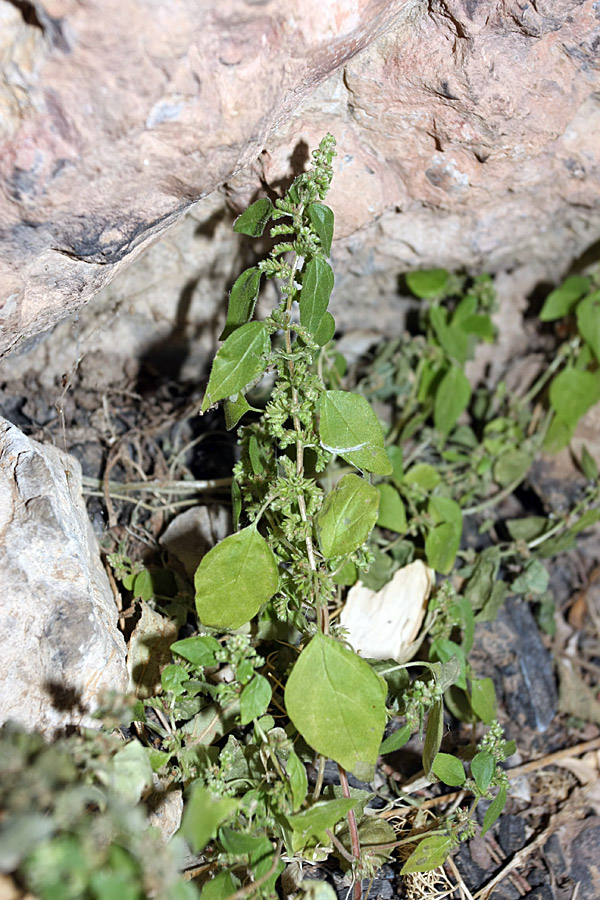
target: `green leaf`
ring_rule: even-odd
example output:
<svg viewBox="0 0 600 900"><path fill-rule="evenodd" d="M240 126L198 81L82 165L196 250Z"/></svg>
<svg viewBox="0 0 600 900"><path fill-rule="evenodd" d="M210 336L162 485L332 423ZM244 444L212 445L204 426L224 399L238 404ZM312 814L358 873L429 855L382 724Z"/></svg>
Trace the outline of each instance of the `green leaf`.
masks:
<svg viewBox="0 0 600 900"><path fill-rule="evenodd" d="M273 205L270 199L266 197L262 197L257 200L248 207L236 220L233 226L233 231L237 233L242 233L250 236L257 237L262 235L266 225L273 213Z"/></svg>
<svg viewBox="0 0 600 900"><path fill-rule="evenodd" d="M335 318L327 311L322 318L318 328L313 334L313 338L316 344L321 347L329 343L333 338L335 334Z"/></svg>
<svg viewBox="0 0 600 900"><path fill-rule="evenodd" d="M498 818L505 806L507 798L507 789L503 786L488 808L484 816L483 825L481 833L482 837L486 833Z"/></svg>
<svg viewBox="0 0 600 900"><path fill-rule="evenodd" d="M496 718L496 699L494 683L490 677L473 679L471 685L471 706L474 713L484 724L488 725Z"/></svg>
<svg viewBox="0 0 600 900"><path fill-rule="evenodd" d="M343 586L351 586L355 584L358 578L358 574L356 566L352 562L348 562L337 572L337 574L332 576L333 583Z"/></svg>
<svg viewBox="0 0 600 900"><path fill-rule="evenodd" d="M463 595L457 596L457 603L460 609L460 624L463 630L462 646L465 653L468 657L473 645L475 626L475 622L473 610L467 598Z"/></svg>
<svg viewBox="0 0 600 900"><path fill-rule="evenodd" d="M456 528L450 523L446 522L432 528L428 533L425 540L425 552L428 564L439 573L447 574L452 570L460 540L460 535L457 536Z"/></svg>
<svg viewBox="0 0 600 900"><path fill-rule="evenodd" d="M599 471L597 462L593 458L584 444L582 447L580 464L581 470L588 481L595 482L598 480Z"/></svg>
<svg viewBox="0 0 600 900"><path fill-rule="evenodd" d="M391 479L397 487L400 487L404 479L403 454L401 447L393 445L386 447L386 453L392 466Z"/></svg>
<svg viewBox="0 0 600 900"><path fill-rule="evenodd" d="M442 379L436 392L434 407L434 426L442 435L447 436L457 422L461 414L468 406L471 396L471 386L463 371L456 366L452 366Z"/></svg>
<svg viewBox="0 0 600 900"><path fill-rule="evenodd" d="M490 786L496 770L496 760L489 751L483 750L478 752L471 762L471 773L479 790L482 794L486 792Z"/></svg>
<svg viewBox="0 0 600 900"><path fill-rule="evenodd" d="M459 786L465 783L466 777L463 764L458 758L446 753L438 752L432 764L432 772L445 784L449 786Z"/></svg>
<svg viewBox="0 0 600 900"><path fill-rule="evenodd" d="M467 687L466 680L466 659L464 651L460 646L450 639L444 638L437 638L432 641L429 654L431 659L446 663L456 657L460 664L460 673L455 679L455 683L465 691Z"/></svg>
<svg viewBox="0 0 600 900"><path fill-rule="evenodd" d="M360 395L344 391L329 390L322 396L320 404L320 426L319 431L321 442L324 448L341 456L358 468L380 475L389 475L392 471L392 466L385 452L383 434L380 425L374 412L366 399Z"/></svg>
<svg viewBox="0 0 600 900"><path fill-rule="evenodd" d="M302 892L301 896L301 900L336 900L337 896L332 886L326 882L313 878L302 880L299 887Z"/></svg>
<svg viewBox="0 0 600 900"><path fill-rule="evenodd" d="M433 705L429 712L426 731L423 753L423 767L426 775L429 776L434 760L438 753L443 734L443 704L441 700Z"/></svg>
<svg viewBox="0 0 600 900"><path fill-rule="evenodd" d="M458 656L452 656L444 662L434 664L439 667L437 678L438 683L443 693L460 679L462 669L461 665L461 661Z"/></svg>
<svg viewBox="0 0 600 900"><path fill-rule="evenodd" d="M216 651L222 649L217 639L206 634L200 636L189 638L185 638L181 641L176 641L171 646L172 652L180 656L197 666L214 666L216 662L215 655Z"/></svg>
<svg viewBox="0 0 600 900"><path fill-rule="evenodd" d="M495 463L493 471L494 479L499 486L504 487L518 480L522 480L528 472L532 462L532 458L530 454L523 450L519 449L514 449L503 453Z"/></svg>
<svg viewBox="0 0 600 900"><path fill-rule="evenodd" d="M572 525L569 531L572 535L576 535L590 527L600 520L600 509L589 509Z"/></svg>
<svg viewBox="0 0 600 900"><path fill-rule="evenodd" d="M406 533L407 527L407 523L404 505L398 492L391 484L382 484L377 486L380 495L379 512L377 524L381 527L400 534Z"/></svg>
<svg viewBox="0 0 600 900"><path fill-rule="evenodd" d="M190 678L184 666L173 664L165 667L162 672L161 677L161 684L164 691L171 691L176 697L182 694L186 691L181 685Z"/></svg>
<svg viewBox="0 0 600 900"><path fill-rule="evenodd" d="M473 334L489 343L493 343L495 339L495 330L491 318L487 315L475 314L461 319L461 328L469 334Z"/></svg>
<svg viewBox="0 0 600 900"><path fill-rule="evenodd" d="M326 256L330 256L334 225L334 213L329 207L319 202L314 202L308 205L307 211L309 219L314 230L319 238L323 252Z"/></svg>
<svg viewBox="0 0 600 900"><path fill-rule="evenodd" d="M262 847L264 839L264 835L254 835L239 831L233 828L224 826L220 828L218 837L224 848L227 853L238 856L250 856L258 849Z"/></svg>
<svg viewBox="0 0 600 900"><path fill-rule="evenodd" d="M425 463L419 463L412 466L406 474L404 478L404 483L410 485L416 485L425 491L430 491L440 483L441 477L438 471L432 465Z"/></svg>
<svg viewBox="0 0 600 900"><path fill-rule="evenodd" d="M526 594L530 593L540 595L547 591L549 580L549 572L541 561L536 559L530 559L519 576L515 578L511 585L511 589L516 593L521 593Z"/></svg>
<svg viewBox="0 0 600 900"><path fill-rule="evenodd" d="M515 541L529 541L538 537L545 531L548 526L548 518L541 516L532 516L521 519L507 520L506 525L510 535Z"/></svg>
<svg viewBox="0 0 600 900"><path fill-rule="evenodd" d="M248 445L248 453L254 475L263 475L265 471L262 460L261 448L256 435L252 434L250 437Z"/></svg>
<svg viewBox="0 0 600 900"><path fill-rule="evenodd" d="M573 366L568 366L554 378L550 386L549 395L550 403L562 421L572 426L576 425L579 420L600 398L600 381L597 373L576 370Z"/></svg>
<svg viewBox="0 0 600 900"><path fill-rule="evenodd" d="M315 257L308 262L304 271L302 279L302 287L299 302L301 324L313 335L317 333L328 307L330 297L334 282L334 277L332 269L326 261L319 257Z"/></svg>
<svg viewBox="0 0 600 900"><path fill-rule="evenodd" d="M330 800L322 800L313 804L307 809L287 817L287 821L298 839L294 842L295 850L301 849L311 838L326 843L330 843L326 833L326 829L331 829L356 805L356 799L337 798Z"/></svg>
<svg viewBox="0 0 600 900"><path fill-rule="evenodd" d="M197 782L192 789L191 795L185 806L180 831L190 845L194 853L200 853L210 840L214 838L220 825L232 816L235 811L239 806L240 801L233 798L217 798L206 788Z"/></svg>
<svg viewBox="0 0 600 900"><path fill-rule="evenodd" d="M254 875L257 880L268 873L272 869L275 853L275 849L267 836L263 835L257 842L256 847L249 855L249 863ZM263 884L262 888L266 896L274 892L275 883L286 866L281 859L277 864L273 873Z"/></svg>
<svg viewBox="0 0 600 900"><path fill-rule="evenodd" d="M144 791L153 785L153 776L151 764L145 749L137 740L133 740L117 752L110 762L110 787L125 800L128 805L135 806L140 800Z"/></svg>
<svg viewBox="0 0 600 900"><path fill-rule="evenodd" d="M442 866L446 859L453 843L452 837L444 835L435 835L424 839L419 843L417 847L405 862L401 870L401 875L416 873L421 873L433 870Z"/></svg>
<svg viewBox="0 0 600 900"><path fill-rule="evenodd" d="M453 359L461 365L464 365L469 356L470 345L474 339L462 328L462 325L450 326L447 323L445 310L440 307L433 307L430 311L430 321L440 345L449 357Z"/></svg>
<svg viewBox="0 0 600 900"><path fill-rule="evenodd" d="M366 540L377 521L379 502L379 490L357 475L350 474L343 477L335 488L327 495L317 519L319 542L324 555L328 558L345 555L360 547Z"/></svg>
<svg viewBox="0 0 600 900"><path fill-rule="evenodd" d="M412 730L408 723L387 737L382 743L379 750L380 755L383 755L394 752L401 748L407 743L411 736Z"/></svg>
<svg viewBox="0 0 600 900"><path fill-rule="evenodd" d="M243 393L239 392L234 399L226 398L224 402L224 409L226 428L230 432L238 423L244 414L253 408L248 403Z"/></svg>
<svg viewBox="0 0 600 900"><path fill-rule="evenodd" d="M435 570L442 574L448 574L452 569L455 560L459 542L456 531L453 525L449 523L443 523L432 528L425 537L425 552L428 564Z"/></svg>
<svg viewBox="0 0 600 900"><path fill-rule="evenodd" d="M419 298L424 299L432 299L438 297L443 294L445 288L448 280L448 272L444 269L432 269L412 272L406 274L406 283L413 294Z"/></svg>
<svg viewBox="0 0 600 900"><path fill-rule="evenodd" d="M230 293L226 323L218 340L223 341L238 328L251 320L253 315L260 288L261 272L256 266L244 271L236 280Z"/></svg>
<svg viewBox="0 0 600 900"><path fill-rule="evenodd" d="M294 751L291 750L286 763L286 769L292 794L293 809L296 811L301 807L306 797L308 789L308 780L305 766Z"/></svg>
<svg viewBox="0 0 600 900"><path fill-rule="evenodd" d="M262 605L270 599L278 589L278 571L276 559L267 543L252 525L224 539L204 556L195 574L196 605L200 621L206 626L236 629L254 617Z"/></svg>
<svg viewBox="0 0 600 900"><path fill-rule="evenodd" d="M228 870L224 870L219 872L214 878L204 883L201 894L201 900L226 900L235 893L239 886L239 880Z"/></svg>
<svg viewBox="0 0 600 900"><path fill-rule="evenodd" d="M252 679L244 688L240 697L240 716L241 724L245 725L264 714L268 708L272 695L272 690L269 682L263 675L256 673Z"/></svg>
<svg viewBox="0 0 600 900"><path fill-rule="evenodd" d="M153 773L157 773L167 765L172 757L172 752L164 751L151 747L147 747L146 750L147 754Z"/></svg>
<svg viewBox="0 0 600 900"><path fill-rule="evenodd" d="M292 723L311 747L319 753L334 760L363 780L370 780L376 762L386 719L387 684L371 668L368 663L333 638L317 633L295 663L285 689L285 705Z"/></svg>
<svg viewBox="0 0 600 900"><path fill-rule="evenodd" d="M552 420L544 438L543 445L543 450L549 453L557 453L564 448L568 446L572 439L575 431L576 424L564 421L560 416L555 416Z"/></svg>
<svg viewBox="0 0 600 900"><path fill-rule="evenodd" d="M540 315L541 321L551 321L565 316L569 314L577 301L588 291L591 282L588 278L580 276L570 276L557 288L548 295L543 305Z"/></svg>
<svg viewBox="0 0 600 900"><path fill-rule="evenodd" d="M584 339L591 347L597 359L600 359L600 290L587 297L578 304L577 309L577 323L579 332Z"/></svg>
<svg viewBox="0 0 600 900"><path fill-rule="evenodd" d="M215 356L202 406L203 411L218 400L238 394L244 387L261 375L266 366L265 357L270 348L270 340L263 322L251 322L240 327L229 336Z"/></svg>
<svg viewBox="0 0 600 900"><path fill-rule="evenodd" d="M153 583L152 574L148 569L144 569L135 576L132 590L135 598L140 598L147 602L153 598L155 592Z"/></svg>

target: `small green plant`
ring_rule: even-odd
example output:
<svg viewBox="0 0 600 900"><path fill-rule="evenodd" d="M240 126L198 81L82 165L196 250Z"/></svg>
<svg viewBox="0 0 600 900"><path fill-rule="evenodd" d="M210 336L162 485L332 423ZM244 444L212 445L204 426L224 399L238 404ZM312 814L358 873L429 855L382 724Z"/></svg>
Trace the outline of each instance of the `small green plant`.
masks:
<svg viewBox="0 0 600 900"><path fill-rule="evenodd" d="M182 880L180 873L186 847L181 838L164 847L158 832L149 827L144 807L139 802L152 789L152 770L147 751L136 741L125 744L116 737L91 731L48 744L39 735L29 734L9 723L0 730L0 873L18 872L18 879L41 900L140 900L150 896L163 900L194 900L199 896L195 886Z"/></svg>
<svg viewBox="0 0 600 900"><path fill-rule="evenodd" d="M162 738L166 762L177 758L179 777L192 789L181 829L195 849L219 855L219 897L234 892L242 873L253 880L256 892L269 893L287 860L319 860L335 853L351 869L358 899L361 879L371 875L397 845L421 840L420 870L440 865L441 843L429 855L425 839L437 838L440 830L398 841L390 824L365 812L370 793L348 788L347 772L364 781L372 779L388 718L398 712L406 714L405 740L427 722L423 762L426 775L434 779L442 733L444 692L462 676L454 658L420 664L427 674L411 685L407 667L371 662L354 653L329 615L350 572L366 572L375 559L366 543L381 515L386 485L374 486L373 478L399 477L396 447L386 448L381 424L364 395L340 389L339 370L329 345L336 327L327 306L335 282L328 258L333 234L333 212L323 203L332 175L333 139L328 135L315 153L312 169L296 179L282 200L258 199L236 222L234 230L258 238L272 220L269 234L276 242L267 259L242 274L232 288L225 330L210 373L203 409L224 400L227 425L232 429L249 410L259 417L238 429L241 457L234 471L233 496L235 531L205 555L194 578L200 634L171 646L180 660L163 671L163 693L145 706L161 712L158 727L145 712L141 720ZM428 545L438 547L437 571L450 571L463 527L456 501L435 496L428 507L434 523ZM445 370L439 389L450 397L462 392L450 415L434 408L435 427L447 434L467 403L462 372L453 361L452 329L438 305L438 330L452 350L441 352ZM462 306L466 355L471 335L491 334L487 318L476 311L487 284ZM262 277L277 281L281 302L264 321L252 320ZM267 370L275 373L274 387L263 411L252 408L245 395ZM445 852L472 829L467 817L443 825ZM496 771L479 776L477 766L468 785L478 798L500 783ZM327 758L338 764L340 788L322 790L322 777ZM232 735L219 753L210 744L240 725L252 729L245 744ZM211 669L224 665L232 674L227 682L214 683ZM306 765L311 763L319 773L311 793ZM413 491L421 499L424 484L415 479ZM498 815L503 802L502 793L490 816Z"/></svg>

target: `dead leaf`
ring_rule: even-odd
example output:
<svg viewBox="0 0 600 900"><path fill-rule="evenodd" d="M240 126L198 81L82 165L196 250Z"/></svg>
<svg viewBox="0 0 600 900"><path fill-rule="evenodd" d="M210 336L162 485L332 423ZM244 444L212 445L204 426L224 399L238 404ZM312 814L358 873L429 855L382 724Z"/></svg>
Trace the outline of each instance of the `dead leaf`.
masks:
<svg viewBox="0 0 600 900"><path fill-rule="evenodd" d="M557 662L560 685L559 690L559 711L576 717L583 720L600 724L600 703L596 698L596 693L577 674L571 662L558 656Z"/></svg>
<svg viewBox="0 0 600 900"><path fill-rule="evenodd" d="M348 631L348 642L362 657L374 659L392 659L400 663L408 661L417 650L420 642L415 641L422 625L435 576L433 570L420 561L415 561L397 571L389 583L377 592L365 587L360 581L350 589L345 606L340 617L340 624Z"/></svg>
<svg viewBox="0 0 600 900"><path fill-rule="evenodd" d="M130 679L130 689L139 698L146 699L155 695L161 690L161 671L172 661L170 647L177 638L178 629L175 623L152 610L145 602L141 601L141 616L130 638L127 663Z"/></svg>

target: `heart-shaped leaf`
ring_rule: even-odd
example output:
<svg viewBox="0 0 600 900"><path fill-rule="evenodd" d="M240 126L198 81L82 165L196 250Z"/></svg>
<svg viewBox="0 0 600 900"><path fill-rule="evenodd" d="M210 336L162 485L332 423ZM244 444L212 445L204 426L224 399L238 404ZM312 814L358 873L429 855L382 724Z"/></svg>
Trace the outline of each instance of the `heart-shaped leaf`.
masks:
<svg viewBox="0 0 600 900"><path fill-rule="evenodd" d="M310 746L319 753L334 760L363 780L370 780L377 759L386 719L385 701L387 692L386 684L365 661L333 638L317 633L295 663L285 689L285 705L291 721Z"/></svg>
<svg viewBox="0 0 600 900"><path fill-rule="evenodd" d="M367 539L377 520L380 496L378 490L357 475L350 474L343 477L335 488L326 498L318 517L319 542L325 556L330 558L344 555L360 547Z"/></svg>
<svg viewBox="0 0 600 900"><path fill-rule="evenodd" d="M271 217L273 210L273 205L270 199L266 197L262 197L257 200L237 218L233 226L233 231L255 237L261 236L267 223Z"/></svg>
<svg viewBox="0 0 600 900"><path fill-rule="evenodd" d="M334 212L327 206L319 202L313 202L308 206L307 211L311 224L318 236L321 243L322 250L326 256L330 256L334 225Z"/></svg>
<svg viewBox="0 0 600 900"><path fill-rule="evenodd" d="M234 331L226 340L215 356L204 400L202 406L203 411L218 400L235 395L262 373L266 366L266 356L270 348L270 340L263 322L250 322Z"/></svg>
<svg viewBox="0 0 600 900"><path fill-rule="evenodd" d="M278 572L276 559L267 543L252 525L226 538L209 551L202 560L195 574L196 605L200 621L206 626L236 629L254 617L262 605L271 598L278 588Z"/></svg>
<svg viewBox="0 0 600 900"><path fill-rule="evenodd" d="M261 273L257 266L246 270L237 278L230 293L227 318L224 328L219 340L223 341L238 328L250 321L253 315L260 287Z"/></svg>
<svg viewBox="0 0 600 900"><path fill-rule="evenodd" d="M339 455L359 468L379 475L389 475L392 471L392 466L385 452L383 434L375 413L365 398L352 392L328 390L322 397L320 407L320 438L323 447Z"/></svg>

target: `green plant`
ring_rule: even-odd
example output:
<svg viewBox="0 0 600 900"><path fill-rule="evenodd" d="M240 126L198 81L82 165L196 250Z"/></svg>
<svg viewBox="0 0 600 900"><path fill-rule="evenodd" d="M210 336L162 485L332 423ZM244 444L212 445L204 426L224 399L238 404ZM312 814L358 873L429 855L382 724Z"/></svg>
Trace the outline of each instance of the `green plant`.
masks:
<svg viewBox="0 0 600 900"><path fill-rule="evenodd" d="M53 900L66 866L81 874L77 896L103 899L95 869L114 873L124 897L144 897L149 889L140 836L148 832L140 809L120 819L123 797L135 785L132 803L145 799L153 779L186 790L181 834L200 858L195 869L205 900L273 896L280 877L288 894L332 894L331 889L302 881L302 865L334 857L349 874L358 900L362 885L399 846L412 849L401 871L408 876L440 866L453 846L474 834L476 810L482 799L491 800L482 824L489 829L506 803L506 778L501 763L515 750L497 723L493 680L476 675L469 661L478 622L493 619L509 592L535 603L545 628L553 624L545 558L572 546L580 533L600 518L598 467L585 448L579 462L587 484L570 509L505 522L505 536L496 535L495 510L524 480L541 449L561 447L598 392L598 292L593 278L569 280L548 298L541 317L549 321L560 315L566 340L524 396L512 397L504 384L473 389L464 370L480 341L493 341L494 291L488 275L472 279L438 270L407 274L406 283L420 302L418 332L378 346L348 391L345 364L332 341L336 326L327 306L335 282L329 262L334 214L323 202L332 176L334 140L328 135L314 154L312 169L298 177L281 200L258 199L235 223L235 231L257 238L267 232L274 242L268 257L236 279L202 409L223 402L228 429L238 428L240 457L232 476L233 533L207 552L195 575L196 634L173 640L188 616L191 593L183 578L172 571L131 562L122 546L111 558L118 578L145 609L164 611L171 619L170 662L162 666L159 691L145 690L134 703L119 701L111 725L134 723L139 738L123 744L101 735L64 748L78 774L69 779L98 787L99 819L67 821L54 813L55 799L42 812L55 823L49 837L33 830L16 861L20 877L46 900ZM364 659L352 650L337 619L344 589L358 580L377 591L414 558L425 562L440 575L409 662ZM447 784L472 794L470 806L396 833L385 816L404 804L411 788L372 791L348 786L348 771L364 782L371 780L378 757L398 750L415 735L423 740L421 785ZM441 751L445 707L460 719L489 728L456 756ZM253 319L262 279L274 279L281 302L263 321ZM465 549L462 531L470 516L482 543ZM109 821L112 838L93 849L88 838ZM337 763L340 785L323 785L327 759ZM179 880L168 897L195 897L193 885ZM256 387L267 372L274 384L263 406ZM170 886L178 842L167 866ZM573 407L564 399L584 385Z"/></svg>
<svg viewBox="0 0 600 900"><path fill-rule="evenodd" d="M193 900L199 896L195 886L182 880L180 874L185 848L184 842L178 839L165 848L157 831L149 827L144 808L139 802L152 789L152 770L147 751L136 741L125 744L116 737L91 731L47 744L39 735L27 733L9 723L0 730L0 873L18 872L19 879L42 900L139 900L150 896L163 900Z"/></svg>
<svg viewBox="0 0 600 900"><path fill-rule="evenodd" d="M223 400L228 427L233 428L248 411L260 414L238 430L241 458L234 471L233 496L235 531L205 555L194 578L200 635L177 642L170 648L180 660L162 671L163 694L147 702L138 719L162 739L165 766L176 760L176 774L192 791L181 828L195 850L217 855L219 876L208 887L224 897L235 890L241 876L252 879L255 893L271 892L285 860L318 860L335 853L351 869L358 898L361 878L372 874L395 846L439 837L440 829L397 841L390 824L365 812L370 793L349 789L346 771L365 781L372 777L389 715L406 713L405 737L421 729L428 712L424 757L424 772L433 779L442 736L443 694L462 674L454 660L423 662L424 680L409 684L408 667L363 660L344 641L343 632L328 615L351 571L366 571L374 558L366 543L381 514L382 489L371 483L372 478L398 477L397 454L386 450L382 426L363 395L339 389L339 367L329 345L336 326L327 308L334 281L328 261L333 232L333 213L323 202L332 175L333 139L328 135L315 153L312 169L296 179L282 200L258 199L236 222L234 230L257 238L273 220L269 235L277 240L267 259L242 274L232 288L225 330L210 373L203 409ZM440 518L432 530L434 543L457 545L436 567L449 572L461 536L454 501L434 498L429 507ZM276 280L282 301L263 322L252 320L262 277ZM251 407L245 394L269 370L275 373L274 387L263 411ZM443 824L444 851L472 830L468 816ZM327 757L339 765L340 789L322 789L323 771ZM501 776L494 773L478 778L477 768L469 784L477 797L488 793ZM460 382L459 369L443 355L446 370L441 390ZM245 744L233 735L219 752L213 742L240 725L248 730ZM469 335L490 330L473 309L466 318ZM440 864L439 840L434 854L421 854L420 869ZM306 764L314 763L319 774L310 795ZM229 671L229 681L214 680L213 668L221 666ZM441 334L452 334L439 315ZM274 713L283 715L283 728L276 725ZM444 432L454 424L445 416ZM451 413L457 419L465 403ZM158 724L148 712L160 712Z"/></svg>

